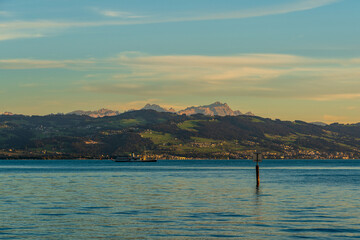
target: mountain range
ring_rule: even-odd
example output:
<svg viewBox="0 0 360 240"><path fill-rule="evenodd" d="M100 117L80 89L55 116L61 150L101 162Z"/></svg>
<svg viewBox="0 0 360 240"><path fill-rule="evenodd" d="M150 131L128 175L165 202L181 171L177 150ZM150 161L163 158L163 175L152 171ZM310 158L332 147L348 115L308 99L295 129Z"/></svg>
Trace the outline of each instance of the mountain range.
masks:
<svg viewBox="0 0 360 240"><path fill-rule="evenodd" d="M156 104L147 104L140 110L153 110L159 112L164 112L175 113L180 115L184 114L188 116L196 114L201 114L209 116L238 116L243 115L254 116L253 112L248 112L244 114L238 110L234 111L225 103L217 102L208 105L187 107L189 108L183 109L185 110L176 111L172 108L168 109L160 106ZM102 109L95 111L87 111L79 110L68 113L70 115L74 115L89 116L95 118L101 117L116 116L122 114L118 111L115 111L107 109Z"/></svg>
<svg viewBox="0 0 360 240"><path fill-rule="evenodd" d="M77 110L69 113L67 114L72 115L89 116L95 118L101 117L116 116L122 113L120 113L120 112L107 109L102 108L102 109L95 111L89 111Z"/></svg>
<svg viewBox="0 0 360 240"><path fill-rule="evenodd" d="M236 116L245 115L254 116L254 114L250 112L244 114L239 111L240 110L233 111L226 103L216 102L215 103L208 105L196 107L189 107L184 110L179 111L178 114L182 115L183 114L188 115L201 114L211 116Z"/></svg>

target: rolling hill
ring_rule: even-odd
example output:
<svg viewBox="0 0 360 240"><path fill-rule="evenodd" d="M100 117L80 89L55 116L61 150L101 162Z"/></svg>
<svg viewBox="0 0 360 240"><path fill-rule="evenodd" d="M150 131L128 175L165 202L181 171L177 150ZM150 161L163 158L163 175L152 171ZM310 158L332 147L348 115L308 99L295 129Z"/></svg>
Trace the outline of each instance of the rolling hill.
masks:
<svg viewBox="0 0 360 240"><path fill-rule="evenodd" d="M31 116L15 115L0 115L0 158L101 158L134 152L141 153L145 150L162 158L219 158L223 159L232 158L251 158L252 153L256 150L264 152L266 157L271 158L360 158L360 124L349 125L335 124L321 126L299 121L290 122L245 115L233 116L209 116L201 114L189 115L180 115L173 113L148 110L139 110L108 117L94 118L88 116L68 115Z"/></svg>

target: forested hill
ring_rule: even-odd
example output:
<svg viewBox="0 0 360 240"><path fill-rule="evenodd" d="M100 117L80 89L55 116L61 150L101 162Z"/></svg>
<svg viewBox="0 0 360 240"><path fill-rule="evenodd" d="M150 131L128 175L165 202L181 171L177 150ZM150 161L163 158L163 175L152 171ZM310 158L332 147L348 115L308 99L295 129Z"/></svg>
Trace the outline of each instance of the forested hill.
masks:
<svg viewBox="0 0 360 240"><path fill-rule="evenodd" d="M347 125L335 124L325 126L320 126L299 121L293 122L267 119L254 116L225 116L227 117L196 115L189 116L170 113L162 113L151 110L130 111L117 116L98 118L92 118L87 116L67 115L30 116L16 115L12 116L0 115L0 158L105 158L112 156L127 154L133 152L141 154L145 151L163 158L249 158L254 150L263 151L266 157L271 158L360 158L360 124Z"/></svg>

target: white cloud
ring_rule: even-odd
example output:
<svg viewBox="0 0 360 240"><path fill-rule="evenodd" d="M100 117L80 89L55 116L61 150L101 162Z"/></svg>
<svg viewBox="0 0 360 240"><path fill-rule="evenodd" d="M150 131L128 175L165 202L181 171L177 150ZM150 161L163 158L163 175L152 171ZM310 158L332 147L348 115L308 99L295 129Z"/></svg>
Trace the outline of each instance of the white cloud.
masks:
<svg viewBox="0 0 360 240"><path fill-rule="evenodd" d="M69 28L92 27L119 25L152 24L158 23L175 22L196 21L249 18L289 13L293 12L304 11L320 7L340 1L338 0L299 0L295 2L281 5L276 5L265 8L251 9L228 12L214 13L195 13L191 15L184 16L180 13L176 13L176 17L172 15L167 15L143 18L141 15L131 13L123 11L105 10L94 8L101 15L114 18L120 18L120 20L104 21L90 21L86 22L66 21L52 21L48 20L28 21L22 21L4 22L0 23L0 36L8 36L6 37L0 37L0 40L7 40L19 38L42 37L65 30Z"/></svg>

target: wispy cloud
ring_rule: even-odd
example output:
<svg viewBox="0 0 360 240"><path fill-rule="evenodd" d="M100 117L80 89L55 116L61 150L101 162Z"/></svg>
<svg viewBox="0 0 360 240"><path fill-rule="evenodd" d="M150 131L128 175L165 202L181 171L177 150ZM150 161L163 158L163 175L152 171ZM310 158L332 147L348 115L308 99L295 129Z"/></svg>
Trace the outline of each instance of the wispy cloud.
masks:
<svg viewBox="0 0 360 240"><path fill-rule="evenodd" d="M99 14L106 17L116 18L133 19L139 18L143 18L145 16L140 16L140 15L125 11L121 11L111 10L105 9L93 8L94 11Z"/></svg>
<svg viewBox="0 0 360 240"><path fill-rule="evenodd" d="M108 17L113 17L126 18L130 19L137 18L141 18L144 16L132 15L134 14L127 12L115 11L107 10L103 10L105 11L101 11L101 14Z"/></svg>
<svg viewBox="0 0 360 240"><path fill-rule="evenodd" d="M332 101L360 99L360 95L356 89L360 89L360 61L356 59L345 59L313 58L291 55L269 54L247 54L232 56L175 56L154 56L132 52L130 53L122 53L115 57L102 59L55 60L21 59L7 59L0 60L0 69L48 69L58 68L85 72L83 80L77 84L82 91L131 96L142 96L150 99L156 96L190 96L194 95L201 96L247 96L280 99L294 99L314 101Z"/></svg>
<svg viewBox="0 0 360 240"><path fill-rule="evenodd" d="M1 60L0 58L0 69L52 69L59 68L78 69L82 67L90 68L95 62L92 60L49 60L27 59L11 59Z"/></svg>
<svg viewBox="0 0 360 240"><path fill-rule="evenodd" d="M171 96L188 95L204 95L225 96L235 95L260 96L264 98L282 98L303 99L321 101L330 101L342 99L350 99L360 97L360 95L348 95L356 88L360 88L360 84L357 80L360 75L360 69L356 59L335 59L307 58L298 56L271 54L252 54L233 56L149 56L131 53L133 54L121 54L110 61L119 65L128 72L113 75L107 82L87 82L84 86L84 90L104 93L134 95L155 96L159 94Z"/></svg>
<svg viewBox="0 0 360 240"><path fill-rule="evenodd" d="M44 34L36 33L14 32L15 33L8 32L0 35L0 41L16 39L20 39L35 38L40 38L45 36ZM1 33L1 29L0 32Z"/></svg>
<svg viewBox="0 0 360 240"><path fill-rule="evenodd" d="M273 15L285 14L289 13L309 10L335 3L341 0L300 0L295 2L279 5L274 5L270 7L265 8L261 8L242 10L230 12L222 13L210 14L212 15L204 14L197 17L182 18L184 19L179 18L178 21L185 21L206 20L210 20L233 19L237 19L246 18L259 17Z"/></svg>
<svg viewBox="0 0 360 240"><path fill-rule="evenodd" d="M309 10L338 2L339 0L298 0L298 1L281 5L273 5L265 8L247 9L227 12L209 13L204 13L198 12L191 15L183 13L177 13L165 15L160 15L144 18L142 14L132 13L124 11L94 9L100 14L104 16L114 18L114 20L85 21L81 22L75 21L52 21L48 20L26 21L22 21L4 22L0 23L0 36L8 36L6 37L0 37L0 40L7 40L19 38L42 37L50 35L70 28L91 27L125 25L149 24L177 22L196 21L216 20L229 19L237 19L268 16L273 15L284 14L301 11Z"/></svg>
<svg viewBox="0 0 360 240"><path fill-rule="evenodd" d="M5 16L6 17L14 15L13 14L9 12L5 11L0 11L0 16Z"/></svg>
<svg viewBox="0 0 360 240"><path fill-rule="evenodd" d="M351 100L360 99L360 93L337 93L335 94L320 94L317 96L310 98L310 99L318 101L329 101L346 100Z"/></svg>
<svg viewBox="0 0 360 240"><path fill-rule="evenodd" d="M359 109L359 107L357 106L346 106L345 109L351 111L353 111Z"/></svg>
<svg viewBox="0 0 360 240"><path fill-rule="evenodd" d="M338 122L349 122L349 121L348 117L344 116L330 115L324 115L323 117L323 121L329 124L331 123Z"/></svg>
<svg viewBox="0 0 360 240"><path fill-rule="evenodd" d="M36 83L37 82L32 82L30 83L21 83L20 82L19 87L24 88L36 88L42 86L44 86L44 84Z"/></svg>

